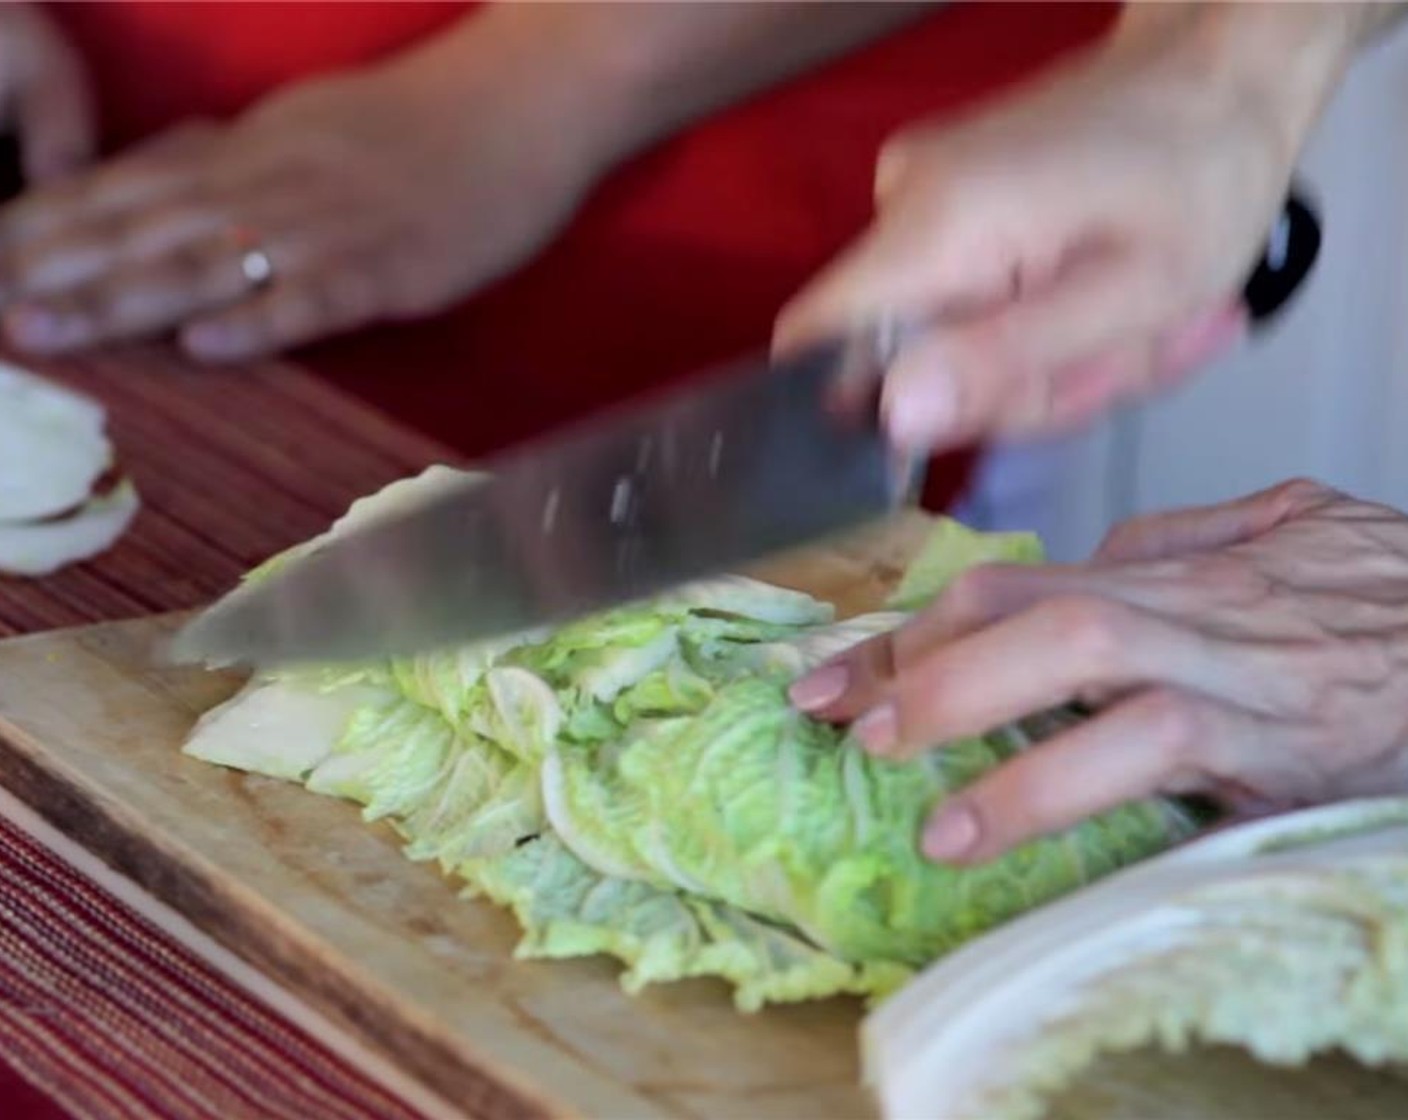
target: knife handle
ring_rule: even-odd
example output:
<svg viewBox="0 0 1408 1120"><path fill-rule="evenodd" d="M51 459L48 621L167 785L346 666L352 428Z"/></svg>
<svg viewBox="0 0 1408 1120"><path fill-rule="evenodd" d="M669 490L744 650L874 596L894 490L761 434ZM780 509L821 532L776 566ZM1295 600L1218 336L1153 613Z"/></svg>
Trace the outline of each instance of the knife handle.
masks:
<svg viewBox="0 0 1408 1120"><path fill-rule="evenodd" d="M1253 328L1260 329L1282 312L1307 278L1317 261L1322 240L1321 225L1313 207L1301 192L1293 185L1280 215L1269 236L1262 256L1243 288L1242 295Z"/></svg>

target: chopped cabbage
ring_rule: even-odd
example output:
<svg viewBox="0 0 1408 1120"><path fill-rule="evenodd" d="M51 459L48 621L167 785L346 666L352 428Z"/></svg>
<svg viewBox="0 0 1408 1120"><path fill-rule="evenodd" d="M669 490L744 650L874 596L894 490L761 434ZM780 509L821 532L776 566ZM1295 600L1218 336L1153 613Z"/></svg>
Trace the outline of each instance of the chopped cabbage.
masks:
<svg viewBox="0 0 1408 1120"><path fill-rule="evenodd" d="M730 983L739 1008L847 993L874 997L892 991L925 964L1002 921L1162 848L1188 832L1188 819L1169 801L1127 806L978 869L930 864L916 850L919 826L929 807L1029 742L1019 731L957 742L908 764L877 760L847 746L840 730L799 715L787 701L786 686L807 668L906 617L900 609L838 622L829 603L737 576L706 581L548 631L373 665L262 674L249 693L197 728L185 750L197 758L304 782L310 790L357 801L368 819L386 818L406 840L408 856L432 861L515 914L525 930L520 956L613 955L626 965L625 987L708 974ZM911 608L934 594L967 563L994 558L1031 559L1031 539L984 537L947 523L905 579L903 597ZM385 496L397 508L420 497L414 483L401 483ZM360 502L351 521L381 515L384 504ZM296 563L316 541L270 563Z"/></svg>
<svg viewBox="0 0 1408 1120"><path fill-rule="evenodd" d="M134 484L118 469L106 430L106 414L98 402L0 361L0 576L41 577L106 551L126 532L141 504Z"/></svg>

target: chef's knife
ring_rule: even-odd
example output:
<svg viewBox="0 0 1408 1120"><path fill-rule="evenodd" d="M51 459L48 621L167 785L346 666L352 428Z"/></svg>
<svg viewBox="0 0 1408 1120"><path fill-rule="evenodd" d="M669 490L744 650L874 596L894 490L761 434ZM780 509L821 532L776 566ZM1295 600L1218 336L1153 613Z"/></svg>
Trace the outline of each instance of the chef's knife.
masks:
<svg viewBox="0 0 1408 1120"><path fill-rule="evenodd" d="M917 473L890 450L873 416L838 415L827 388L844 375L878 378L886 357L871 341L831 344L787 360L747 362L645 403L509 453L486 467L487 480L457 485L410 510L337 538L296 564L238 589L186 627L171 648L175 659L213 663L334 662L417 652L536 628L633 600L879 519L912 496ZM1293 196L1245 293L1253 320L1263 321L1283 306L1312 266L1319 246L1319 227L1307 206Z"/></svg>
<svg viewBox="0 0 1408 1120"><path fill-rule="evenodd" d="M459 485L407 512L352 533L264 580L239 588L184 630L171 651L180 660L269 663L341 660L410 652L529 629L663 591L671 586L883 516L906 499L911 480L870 419L849 418L828 407L827 387L865 354L859 346L827 345L785 361L743 363L692 385L506 454L485 468L486 482Z"/></svg>

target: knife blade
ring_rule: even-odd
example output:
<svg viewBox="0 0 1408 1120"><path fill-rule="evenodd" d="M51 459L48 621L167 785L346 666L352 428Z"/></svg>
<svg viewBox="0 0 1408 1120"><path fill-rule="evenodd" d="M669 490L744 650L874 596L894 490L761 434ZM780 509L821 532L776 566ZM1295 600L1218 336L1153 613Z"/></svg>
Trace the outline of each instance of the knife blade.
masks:
<svg viewBox="0 0 1408 1120"><path fill-rule="evenodd" d="M872 336L823 346L789 360L745 362L681 390L499 458L482 484L463 483L407 513L352 533L260 583L242 586L185 628L168 651L178 661L275 665L301 661L342 661L415 652L533 629L629 601L878 519L914 495L919 463L897 460L881 434L873 410L854 411L856 384L877 389L897 341L885 323ZM1322 235L1315 211L1295 187L1242 294L1254 326L1263 327L1281 312L1316 263ZM847 384L853 398L843 416L830 407Z"/></svg>
<svg viewBox="0 0 1408 1120"><path fill-rule="evenodd" d="M411 653L534 629L641 598L884 517L911 496L916 466L897 461L873 417L833 408L835 382L862 374L876 380L882 357L854 344L830 344L783 361L755 360L507 454L487 466L484 481L460 483L413 509L347 534L266 579L237 589L187 626L168 651L175 660L211 664L333 662Z"/></svg>

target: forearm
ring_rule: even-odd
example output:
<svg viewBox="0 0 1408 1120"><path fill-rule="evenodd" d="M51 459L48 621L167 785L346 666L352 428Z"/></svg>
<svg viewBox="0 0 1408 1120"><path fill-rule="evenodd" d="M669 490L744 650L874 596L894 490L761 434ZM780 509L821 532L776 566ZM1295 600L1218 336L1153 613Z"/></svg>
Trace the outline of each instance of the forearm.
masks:
<svg viewBox="0 0 1408 1120"><path fill-rule="evenodd" d="M1408 17L1408 3L1400 2L1370 2L1352 4L1358 10L1357 15L1358 29L1357 44L1363 46L1381 37Z"/></svg>
<svg viewBox="0 0 1408 1120"><path fill-rule="evenodd" d="M861 2L842 3L786 2L750 3L657 2L636 4L501 2L470 18L407 60L424 70L439 70L471 97L476 89L511 103L523 96L548 104L564 140L581 143L591 159L609 166L702 117L898 29L936 6L933 2Z"/></svg>
<svg viewBox="0 0 1408 1120"><path fill-rule="evenodd" d="M1294 160L1359 51L1388 31L1408 13L1408 3L1354 2L1347 0L1315 3L1249 1L1173 4L1136 2L1129 4L1112 38L1113 49L1156 54L1164 64L1193 69L1208 89L1235 87L1239 97L1260 107L1280 140L1287 163Z"/></svg>

